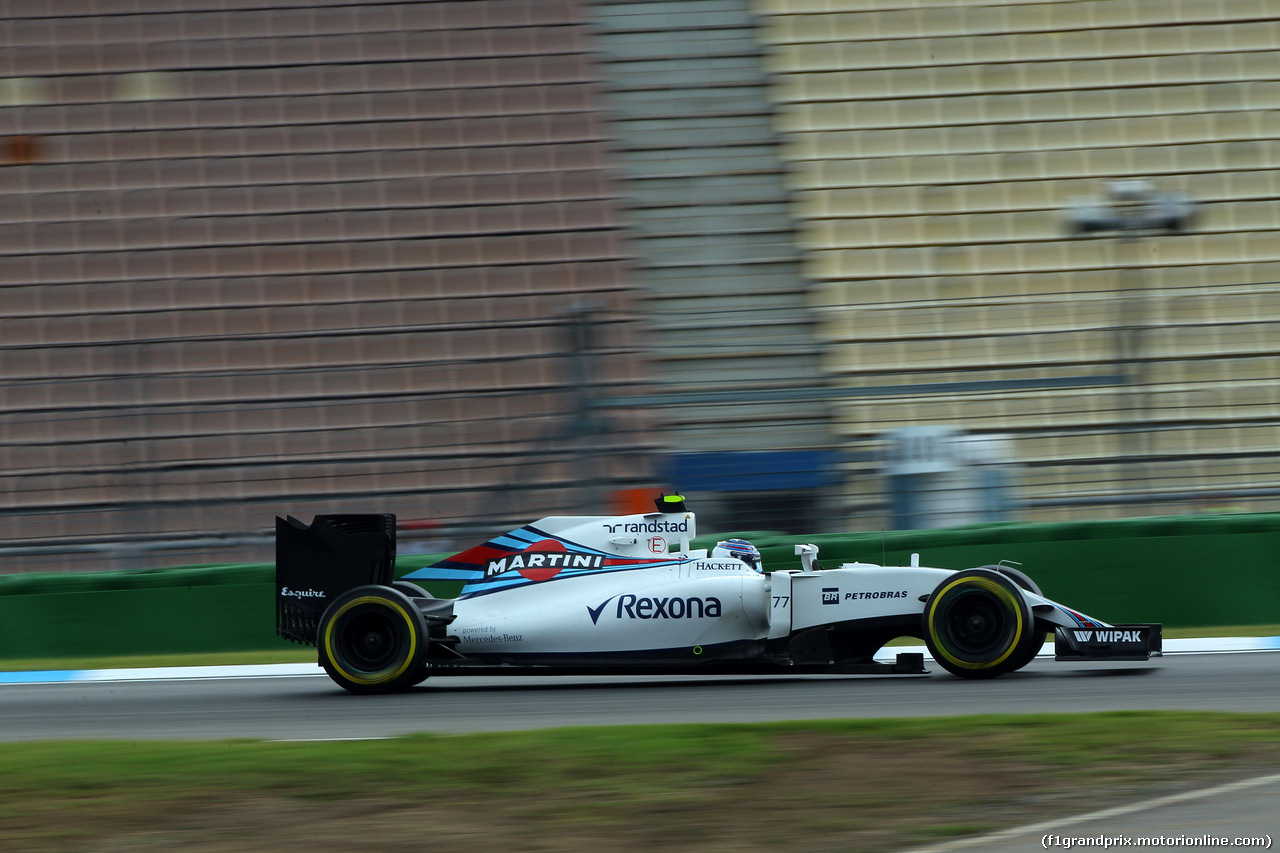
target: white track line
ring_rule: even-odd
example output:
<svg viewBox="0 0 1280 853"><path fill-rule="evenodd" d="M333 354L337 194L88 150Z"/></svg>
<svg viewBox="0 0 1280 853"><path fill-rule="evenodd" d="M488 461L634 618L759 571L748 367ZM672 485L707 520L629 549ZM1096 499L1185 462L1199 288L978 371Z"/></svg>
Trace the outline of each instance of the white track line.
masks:
<svg viewBox="0 0 1280 853"><path fill-rule="evenodd" d="M1027 836L1034 838L1050 832L1057 834L1062 828L1097 820L1112 818L1180 803L1219 795L1280 782L1280 773L1223 784L1205 789L1189 791L1116 807L1041 822L985 835L959 839L932 846L914 849L905 853L943 853L977 847L984 848L1000 842L1008 841Z"/></svg>
<svg viewBox="0 0 1280 853"><path fill-rule="evenodd" d="M1280 637L1220 637L1218 638L1198 638L1164 639L1162 645L1164 655L1265 651L1280 650ZM931 659L926 648L922 646L891 646L880 649L875 659L885 661L892 661L897 653L924 653L927 659ZM1054 645L1051 638L1037 655L1041 658L1052 657L1054 653Z"/></svg>
<svg viewBox="0 0 1280 853"><path fill-rule="evenodd" d="M80 683L165 680L187 680L310 676L323 676L326 672L317 664L287 663L262 665L128 668L97 670L71 670L16 672L0 672L0 686L11 684Z"/></svg>

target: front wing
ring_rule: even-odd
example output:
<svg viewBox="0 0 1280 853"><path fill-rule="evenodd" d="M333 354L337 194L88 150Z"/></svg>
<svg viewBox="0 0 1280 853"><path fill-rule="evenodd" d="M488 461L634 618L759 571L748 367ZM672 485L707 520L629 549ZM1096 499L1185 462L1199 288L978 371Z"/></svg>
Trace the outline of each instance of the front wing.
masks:
<svg viewBox="0 0 1280 853"><path fill-rule="evenodd" d="M1055 632L1055 661L1146 661L1152 656L1162 655L1162 625L1154 623L1117 625L1101 628L1072 628L1056 627Z"/></svg>

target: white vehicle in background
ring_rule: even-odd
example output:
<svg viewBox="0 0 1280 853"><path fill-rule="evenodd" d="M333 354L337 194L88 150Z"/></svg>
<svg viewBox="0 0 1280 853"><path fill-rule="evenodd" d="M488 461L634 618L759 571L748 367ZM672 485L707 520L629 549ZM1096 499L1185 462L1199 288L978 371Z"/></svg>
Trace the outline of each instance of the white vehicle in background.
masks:
<svg viewBox="0 0 1280 853"><path fill-rule="evenodd" d="M710 551L690 548L697 521L679 496L659 497L656 513L620 516L549 517L519 528L394 581L395 518L389 515L324 515L308 526L293 518L277 519L277 631L282 637L318 647L319 661L335 682L353 693L382 693L407 689L431 676L487 674L924 673L922 654L903 653L891 664L874 661L875 655L890 639L920 637L938 664L962 678L989 678L1022 668L1038 654L1048 632L1055 632L1057 660L1145 660L1161 652L1160 624L1108 625L1044 597L1029 576L1004 565L955 570L918 566L887 566L853 563L822 570L814 545L797 544L800 570L767 571L751 543L729 539ZM463 581L457 599L435 599L414 581Z"/></svg>

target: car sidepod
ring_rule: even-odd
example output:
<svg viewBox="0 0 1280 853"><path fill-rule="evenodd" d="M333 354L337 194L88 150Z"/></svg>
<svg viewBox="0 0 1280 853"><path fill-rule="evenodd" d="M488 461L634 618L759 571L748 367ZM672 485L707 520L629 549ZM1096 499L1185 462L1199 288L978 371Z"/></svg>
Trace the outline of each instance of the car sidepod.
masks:
<svg viewBox="0 0 1280 853"><path fill-rule="evenodd" d="M518 663L588 663L594 659L666 662L687 661L692 664L711 659L748 657L759 648L768 630L768 600L765 579L756 573L699 573L675 565L661 571L653 569L571 577L460 599L455 604L452 631L458 638L457 652L471 659Z"/></svg>

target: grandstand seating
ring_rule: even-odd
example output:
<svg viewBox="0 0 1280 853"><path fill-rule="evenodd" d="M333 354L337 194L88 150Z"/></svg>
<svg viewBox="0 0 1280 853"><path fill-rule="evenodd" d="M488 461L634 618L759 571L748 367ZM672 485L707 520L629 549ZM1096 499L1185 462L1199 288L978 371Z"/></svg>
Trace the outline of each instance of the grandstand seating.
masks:
<svg viewBox="0 0 1280 853"><path fill-rule="evenodd" d="M1280 499L1275 346L1280 318L1280 236L1274 151L1280 91L1279 24L1252 0L976 4L938 0L917 4L857 0L763 0L756 4L799 227L827 351L823 363L842 386L880 390L838 406L838 430L848 439L860 485L850 497L850 511L882 523L885 499L876 456L883 431L904 425L947 424L1014 436L1031 519L1196 510L1209 494L1240 494L1236 508L1274 509ZM1070 236L1061 212L1075 198L1098 195L1108 180L1143 178L1201 201L1202 213L1189 234L1132 238ZM1018 380L1024 387L999 393L965 390L984 380Z"/></svg>
<svg viewBox="0 0 1280 853"><path fill-rule="evenodd" d="M374 4L269 2L85 3L11 5L0 30L0 138L24 140L1 150L0 247L0 548L115 541L120 549L82 557L25 555L0 571L165 563L175 557L125 546L195 536L260 537L259 545L186 550L185 559L262 559L273 514L371 510L454 523L493 513L521 519L530 507L575 509L585 498L570 486L583 473L547 452L548 439L567 434L577 413L568 393L566 310L588 304L597 322L590 361L599 395L635 386L645 375L614 187L606 171L607 142L582 8L572 0ZM620 411L611 415L611 431L566 452L592 451L593 478L644 476L642 423ZM516 465L530 447L542 449L547 464Z"/></svg>

